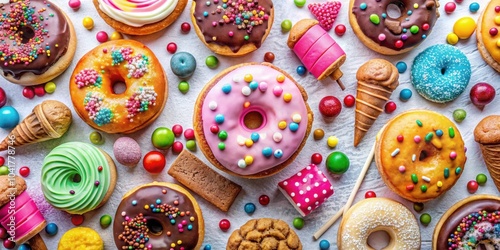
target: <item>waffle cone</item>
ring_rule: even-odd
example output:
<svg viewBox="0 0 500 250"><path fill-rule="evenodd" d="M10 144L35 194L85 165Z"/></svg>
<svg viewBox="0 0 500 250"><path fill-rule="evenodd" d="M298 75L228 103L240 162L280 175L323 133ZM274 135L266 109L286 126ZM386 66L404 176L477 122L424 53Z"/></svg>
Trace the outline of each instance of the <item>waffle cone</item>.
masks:
<svg viewBox="0 0 500 250"><path fill-rule="evenodd" d="M373 59L362 65L358 70L356 77L358 81L356 100L355 125L354 138L354 146L357 146L361 140L383 110L385 104L389 99L393 91L399 84L398 80L399 74L396 67L386 60L380 59Z"/></svg>
<svg viewBox="0 0 500 250"><path fill-rule="evenodd" d="M491 177L493 180L498 190L500 191L500 144L479 144L482 152L483 158L484 160Z"/></svg>
<svg viewBox="0 0 500 250"><path fill-rule="evenodd" d="M58 101L50 100L46 100L34 108L31 114L30 114L14 128L11 132L0 144L0 151L7 150L9 146L16 147L44 141L56 138L60 138L67 131L72 120L71 110L64 104Z"/></svg>

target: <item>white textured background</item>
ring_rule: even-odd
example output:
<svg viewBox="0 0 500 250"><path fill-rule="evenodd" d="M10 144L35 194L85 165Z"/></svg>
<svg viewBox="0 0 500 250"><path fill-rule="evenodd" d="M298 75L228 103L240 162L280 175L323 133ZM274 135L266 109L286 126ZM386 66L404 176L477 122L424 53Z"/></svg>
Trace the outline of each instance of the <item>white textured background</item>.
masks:
<svg viewBox="0 0 500 250"><path fill-rule="evenodd" d="M296 231L306 249L319 249L318 242L313 241L312 234L345 203L372 144L376 133L389 119L399 113L412 108L424 108L437 111L452 119L452 112L459 107L467 110L467 118L458 125L468 148L468 160L461 178L449 192L434 200L426 203L424 211L432 216L432 222L427 226L421 226L422 249L430 249L433 230L440 217L451 205L470 195L466 188L466 183L480 173L486 173L489 179L485 187L480 187L477 193L499 195L486 170L478 145L474 142L473 129L481 118L499 112L500 97L496 99L482 111L472 105L468 95L473 84L482 81L492 84L500 95L500 85L498 74L484 62L477 51L475 35L470 39L459 42L456 46L467 55L473 69L470 83L465 92L456 100L448 104L433 104L423 99L413 90L413 97L407 102L401 102L398 97L403 88L413 88L409 80L410 71L400 75L400 86L393 92L393 99L399 107L392 115L382 113L357 149L352 146L354 119L354 108L343 108L342 113L331 122L326 122L317 109L319 100L326 95L334 95L341 100L348 94L355 95L356 87L355 73L360 65L371 58L384 58L394 63L404 60L410 69L414 56L432 44L445 43L447 34L452 31L453 24L459 17L472 16L475 20L486 6L486 1L477 1L482 5L478 13L469 13L468 6L472 1L465 1L450 15L444 13L444 1L439 9L441 14L432 33L421 45L409 53L393 57L382 56L364 47L354 34L348 22L348 1L343 1L341 11L335 23L347 25L347 32L342 38L335 35L332 28L330 33L347 53L347 61L341 68L344 73L343 81L347 88L344 92L330 79L319 83L312 75L300 76L295 71L300 62L294 54L286 45L287 34L281 32L280 24L285 19L289 19L294 23L303 18L312 18L307 8L297 8L291 0L275 0L275 23L269 36L261 48L247 56L235 59L218 56L221 65L215 69L209 69L204 62L205 58L213 54L199 40L193 29L187 34L180 33L180 24L185 21L190 22L189 13L190 2L178 20L166 30L144 37L127 37L143 42L152 49L161 62L168 75L169 83L169 97L164 111L154 123L145 129L130 135L140 143L143 155L154 149L149 139L155 127L180 124L185 128L192 127L192 115L194 102L205 83L224 68L243 62L262 62L264 53L271 50L276 56L274 64L290 73L307 90L310 105L315 115L313 127L325 129L326 136L335 135L341 140L335 149L346 153L351 161L351 168L340 178L329 176L336 194L318 209L305 218L305 228ZM291 224L294 218L300 216L278 190L277 183L310 163L310 156L315 152L321 153L324 158L333 150L327 147L326 140L314 141L312 135L294 163L277 175L259 180L246 180L228 176L244 188L227 214L195 195L203 210L206 228L204 245L210 243L215 250L224 249L230 233L251 218L267 217L280 218ZM58 86L55 93L28 100L22 96L22 87L0 79L0 85L8 94L8 105L14 106L19 111L21 119L28 115L33 107L46 99L62 100L73 110L68 89L69 78L76 63L81 56L98 44L94 34L103 29L110 34L114 30L101 20L90 1L84 0L79 11L70 10L66 0L57 0L58 5L69 14L77 31L78 45L73 63L66 72L54 80ZM59 227L59 233L52 237L42 232L49 249L55 249L62 234L73 226L70 221L70 216L53 208L44 201L40 188L41 164L45 155L53 148L64 142L75 141L89 142L88 136L94 129L81 121L77 114L73 111L74 122L67 134L63 138L16 149L16 163L18 168L24 165L29 166L32 172L26 179L31 193L48 222L55 222ZM133 187L153 181L174 181L166 172L176 156L166 150L167 167L161 174L154 176L145 171L140 163L134 170L118 164L118 180L116 188L108 204L97 210L86 214L83 225L96 229L104 239L106 249L115 249L111 228L101 229L99 219L104 213L113 216L123 194ZM190 52L196 57L198 65L194 75L188 80L191 88L187 94L181 94L176 87L180 80L170 70L169 63L171 55L164 49L169 42L176 42L180 51ZM374 190L378 197L388 197L403 202L417 217L421 216L412 209L412 203L399 198L384 185L374 164L372 164L354 202L364 198L365 191ZM322 238L331 241L331 249L336 249L338 221ZM112 155L112 145L119 135L105 135L105 144L100 147ZM90 32L81 25L84 16L93 17L96 26ZM231 229L227 232L219 231L218 222L224 218L231 220ZM242 209L246 202L255 202L257 210L251 217ZM272 201L265 207L258 204L258 197L262 194L268 194ZM4 138L9 131L0 129L0 137ZM195 155L207 161L199 150ZM319 166L326 172L324 163ZM1 156L6 156L6 152L1 152Z"/></svg>

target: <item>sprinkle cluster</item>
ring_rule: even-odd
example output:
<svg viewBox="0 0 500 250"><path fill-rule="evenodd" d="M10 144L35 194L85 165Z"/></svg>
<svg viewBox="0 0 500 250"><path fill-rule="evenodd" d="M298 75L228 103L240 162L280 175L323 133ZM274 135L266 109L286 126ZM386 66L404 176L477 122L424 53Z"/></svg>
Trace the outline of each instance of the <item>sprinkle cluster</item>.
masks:
<svg viewBox="0 0 500 250"><path fill-rule="evenodd" d="M47 11L46 7L35 11L35 7L30 7L30 0L23 1L14 1L9 12L3 12L0 18L0 25L3 34L0 40L0 61L3 61L4 66L19 64L23 64L27 65L35 60L40 55L45 54L50 57L52 45L43 42L49 36L49 32L46 27L45 21L54 16L54 14L49 14L44 17L43 14ZM54 46L57 47L56 43ZM28 34L28 32L33 34Z"/></svg>
<svg viewBox="0 0 500 250"><path fill-rule="evenodd" d="M491 242L491 243L495 249L499 246L494 244L500 242L500 212L498 211L490 212L483 210L482 211L474 212L463 218L455 231L448 236L448 250L461 249L476 249L480 242Z"/></svg>
<svg viewBox="0 0 500 250"><path fill-rule="evenodd" d="M88 113L89 119L93 120L98 126L101 126L110 123L114 115L112 111L108 108L103 106L103 99L105 98L100 97L99 93L87 92L86 96L84 99L84 103L85 109Z"/></svg>
<svg viewBox="0 0 500 250"><path fill-rule="evenodd" d="M128 113L127 117L131 123L133 120L134 116L141 112L147 111L150 106L156 106L156 101L157 93L155 92L154 87L140 87L126 102L126 106Z"/></svg>
<svg viewBox="0 0 500 250"><path fill-rule="evenodd" d="M98 72L93 69L88 68L81 70L75 77L75 83L77 84L78 88L82 88L91 85L100 88L102 83L102 78L103 77L99 76Z"/></svg>
<svg viewBox="0 0 500 250"><path fill-rule="evenodd" d="M144 74L148 72L149 58L146 56L141 54L133 55L133 49L129 47L124 48L113 50L110 54L112 61L112 65L115 66L119 65L126 60L127 64L125 66L128 70L127 78L141 78Z"/></svg>

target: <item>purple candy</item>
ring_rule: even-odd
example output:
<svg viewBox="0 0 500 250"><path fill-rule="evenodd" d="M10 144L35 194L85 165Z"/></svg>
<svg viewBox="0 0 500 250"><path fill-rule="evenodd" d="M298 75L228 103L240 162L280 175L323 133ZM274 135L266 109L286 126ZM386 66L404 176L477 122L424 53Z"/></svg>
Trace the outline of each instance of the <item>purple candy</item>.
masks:
<svg viewBox="0 0 500 250"><path fill-rule="evenodd" d="M121 137L116 140L113 147L113 150L115 158L120 164L130 167L135 167L139 162L142 156L141 149L138 143L133 139L129 137Z"/></svg>

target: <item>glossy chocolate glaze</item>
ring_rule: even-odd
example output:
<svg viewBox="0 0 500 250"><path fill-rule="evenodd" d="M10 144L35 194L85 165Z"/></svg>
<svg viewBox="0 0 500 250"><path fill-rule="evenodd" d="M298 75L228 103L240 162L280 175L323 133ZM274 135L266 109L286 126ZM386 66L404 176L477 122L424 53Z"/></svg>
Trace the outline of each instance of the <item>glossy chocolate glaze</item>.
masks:
<svg viewBox="0 0 500 250"><path fill-rule="evenodd" d="M217 4L213 3L215 1L207 1L212 3L211 4L207 6L206 1L194 0L197 3L193 14L197 21L197 24L204 36L207 43L215 43L222 46L228 46L234 53L238 52L241 47L246 44L253 43L258 49L261 45L262 39L266 32L268 27L268 21L263 21L263 23L252 28L250 33L244 28L238 30L238 25L233 22L225 23L223 20L224 10L219 13L217 11L218 7L222 8L223 1L219 0ZM271 0L253 0L253 3L264 8L265 10L265 14L270 15L271 9L273 8L273 4ZM238 2L238 0L229 0L228 3L233 2ZM208 16L206 18L203 14L204 12L208 12ZM230 31L234 34L231 38L228 34ZM245 40L245 35L249 35L249 39ZM214 28L213 24L214 22L218 24ZM226 9L231 9L231 6ZM213 39L215 36L216 40Z"/></svg>
<svg viewBox="0 0 500 250"><path fill-rule="evenodd" d="M10 4L0 4L0 9L2 13L0 17L0 26L2 34L0 37L0 58L4 59L0 64L6 76L11 75L18 80L24 73L31 72L38 76L46 71L62 56L66 53L70 39L70 27L67 22L64 15L57 6L48 1L36 0L28 0L22 1L28 5L28 9L33 9L32 18L38 20L25 25L17 23L8 22L9 17L15 9L15 5L19 6L21 1L15 2L14 4L12 0ZM27 64L18 60L13 59L12 55L16 53L15 51L29 48L33 44L37 49L35 58ZM12 25L25 33L13 32L9 34ZM41 42L40 44L33 42L38 35ZM37 22L46 30L41 32ZM20 37L18 39L11 39L12 35ZM50 56L48 55L46 46L49 46ZM19 22L21 18L16 16L15 20ZM29 36L35 35L30 42ZM21 41L19 45L16 42Z"/></svg>
<svg viewBox="0 0 500 250"><path fill-rule="evenodd" d="M435 0L373 0L369 1L363 0L353 0L352 12L355 16L358 24L365 35L381 46L398 51L415 46L424 40L422 37L423 35L428 36L437 19L436 8ZM385 18L381 17L383 13L387 14L386 12L387 6L392 3L398 5L401 11L401 16L398 18L392 18L388 16ZM370 21L370 15L377 14L381 23L375 24ZM403 45L400 49L395 46L396 41L401 40L403 35L407 35L407 39L403 41ZM419 31L415 34L410 33L410 29L413 25L419 26ZM361 3L366 3L367 6L365 10L360 9ZM384 34L386 37L382 42L379 38L379 34ZM423 27L424 22L428 24L429 28L425 31ZM418 8L414 8L414 4L418 4ZM408 11L412 12L408 16ZM402 31L406 28L406 33Z"/></svg>
<svg viewBox="0 0 500 250"><path fill-rule="evenodd" d="M448 236L453 233L454 233L463 218L474 212L478 212L484 210L488 212L500 211L500 201L493 199L483 199L470 202L462 206L452 213L442 226L437 239L438 242L436 243L437 249L443 250L448 249Z"/></svg>
<svg viewBox="0 0 500 250"><path fill-rule="evenodd" d="M149 231L149 240L146 245L152 244L153 249L171 249L171 243L177 244L173 249L179 250L181 246L186 250L192 250L197 245L198 239L199 226L198 222L199 216L195 211L192 203L188 197L181 193L161 185L153 185L140 188L128 196L123 198L117 209L114 220L113 231L115 243L118 249L122 249L126 245L123 241L119 240L119 235L123 233L124 227L122 224L125 220L121 213L126 211L126 216L132 218L141 213L143 214L145 219L151 221L156 220L158 223L153 227L158 228L160 223L163 229L161 233L156 235ZM156 204L157 199L161 199L161 204L167 204L179 209L179 212L185 212L189 211L191 215L180 216L179 214L175 219L175 223L171 225L170 218L163 213L153 213L150 208L147 210L143 207L148 204ZM188 223L184 226L184 230L181 234L178 229L178 224L185 219ZM187 230L187 225L192 225L192 230ZM137 201L137 205L133 206L132 203L133 200ZM182 245L177 245L178 240L182 241ZM179 205L174 205L175 200L179 202ZM166 194L162 194L162 190L167 190ZM190 217L194 217L194 221L190 222ZM171 236L167 236L167 231L171 232ZM148 227L151 228L151 223Z"/></svg>

